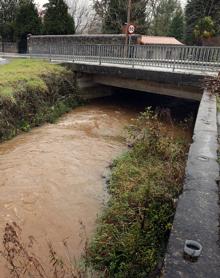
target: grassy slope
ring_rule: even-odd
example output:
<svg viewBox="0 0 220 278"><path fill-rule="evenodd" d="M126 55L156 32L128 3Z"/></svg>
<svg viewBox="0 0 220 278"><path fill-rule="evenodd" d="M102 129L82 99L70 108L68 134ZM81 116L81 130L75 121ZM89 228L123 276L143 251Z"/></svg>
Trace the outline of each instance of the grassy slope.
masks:
<svg viewBox="0 0 220 278"><path fill-rule="evenodd" d="M17 134L20 130L25 131L29 130L32 126L37 126L45 122L52 122L62 114L68 111L78 103L78 99L76 95L77 90L73 72L59 65L51 64L43 60L21 59L13 60L8 64L0 66L0 141L10 138Z"/></svg>
<svg viewBox="0 0 220 278"><path fill-rule="evenodd" d="M87 251L87 263L97 270L105 273L104 277L149 277L155 277L161 267L166 246L175 210L175 200L181 192L185 166L185 155L189 141L185 133L179 130L176 133L167 131L167 126L163 124L148 111L141 115L135 124L131 133L135 140L134 147L115 162L113 166L109 189L111 196L110 200L102 216L99 218L97 231Z"/></svg>
<svg viewBox="0 0 220 278"><path fill-rule="evenodd" d="M41 90L46 90L46 85L41 76L45 76L52 73L56 74L60 74L64 73L65 69L57 65L48 63L49 62L41 60L23 59L16 59L18 60L13 60L8 64L4 65L0 67L0 96L6 96L11 98L18 91L24 89L28 87L30 88L34 88L38 87Z"/></svg>

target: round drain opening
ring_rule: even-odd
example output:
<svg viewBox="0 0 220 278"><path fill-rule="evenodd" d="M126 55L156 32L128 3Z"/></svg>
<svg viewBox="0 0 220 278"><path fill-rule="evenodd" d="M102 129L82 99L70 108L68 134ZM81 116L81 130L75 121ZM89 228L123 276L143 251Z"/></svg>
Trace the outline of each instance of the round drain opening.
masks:
<svg viewBox="0 0 220 278"><path fill-rule="evenodd" d="M194 258L198 258L201 254L202 250L202 246L199 242L192 240L186 240L185 243L184 249L184 253L189 256Z"/></svg>

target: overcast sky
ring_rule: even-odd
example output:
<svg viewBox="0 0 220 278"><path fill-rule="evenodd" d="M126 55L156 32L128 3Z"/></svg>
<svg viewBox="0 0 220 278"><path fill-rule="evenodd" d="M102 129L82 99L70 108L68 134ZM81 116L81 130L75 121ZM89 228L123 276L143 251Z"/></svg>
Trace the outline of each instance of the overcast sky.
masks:
<svg viewBox="0 0 220 278"><path fill-rule="evenodd" d="M47 0L35 0L36 3L42 5L48 2ZM181 4L185 4L187 0L179 0L183 3ZM87 0L88 2L91 0Z"/></svg>
<svg viewBox="0 0 220 278"><path fill-rule="evenodd" d="M36 3L42 6L44 4L48 2L48 0L34 0L35 2ZM89 2L91 1L89 0L84 0L85 3L86 1ZM74 1L75 0L73 0L73 1ZM81 2L82 2L82 1L81 0Z"/></svg>
<svg viewBox="0 0 220 278"><path fill-rule="evenodd" d="M46 0L35 0L35 3L42 5L46 3L48 1Z"/></svg>

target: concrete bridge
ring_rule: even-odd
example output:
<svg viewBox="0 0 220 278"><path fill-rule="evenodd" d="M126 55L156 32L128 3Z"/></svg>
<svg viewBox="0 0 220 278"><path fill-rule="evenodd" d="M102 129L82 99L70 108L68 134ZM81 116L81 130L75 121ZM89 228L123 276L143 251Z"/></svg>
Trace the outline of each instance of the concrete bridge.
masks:
<svg viewBox="0 0 220 278"><path fill-rule="evenodd" d="M10 57L14 56L50 59L52 62L63 63L71 63L74 71L80 76L79 82L84 88L86 83L89 87L98 84L123 88L145 92L159 94L200 101L203 93L201 86L201 81L204 76L216 76L220 70L220 47L200 47L190 46L136 45L102 45L98 44L90 45L81 45L69 43L61 40L59 44L55 43L51 40L51 36L49 41L47 40L39 45L36 40L39 36L33 36L33 41L31 40L29 44L29 54L21 55L17 55L2 53L1 56Z"/></svg>
<svg viewBox="0 0 220 278"><path fill-rule="evenodd" d="M29 45L29 54L22 55L0 54L5 57L28 57L49 59L53 62L69 64L77 74L80 86L85 88L98 84L131 89L145 92L172 96L182 98L201 101L194 132L193 143L190 148L186 170L186 177L184 183L183 192L179 199L175 217L166 255L163 277L168 278L186 277L193 278L210 277L215 278L219 277L220 269L220 249L218 244L219 236L219 223L218 188L215 180L219 175L219 167L217 161L217 150L218 146L217 139L216 102L215 96L202 89L202 79L206 76L217 76L220 69L220 48L181 46L163 46L159 45L149 46L132 45L128 47L124 45L75 45L62 43L54 44L50 42L40 47L37 43ZM184 259L183 254L184 243L188 239L195 240L202 244L203 249L201 257L195 263Z"/></svg>

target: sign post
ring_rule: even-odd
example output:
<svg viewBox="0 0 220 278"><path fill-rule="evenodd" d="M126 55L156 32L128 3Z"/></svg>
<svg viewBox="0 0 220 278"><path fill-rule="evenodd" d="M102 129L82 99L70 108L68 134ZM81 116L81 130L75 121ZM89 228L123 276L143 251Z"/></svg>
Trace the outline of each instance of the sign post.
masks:
<svg viewBox="0 0 220 278"><path fill-rule="evenodd" d="M131 25L128 25L127 31L128 37L128 58L131 58L132 55L131 50L131 45L130 47L131 43L131 35L134 34L135 30L135 26L133 24L129 24Z"/></svg>
<svg viewBox="0 0 220 278"><path fill-rule="evenodd" d="M134 34L135 30L135 26L133 24L129 24L131 25L128 25L127 31L129 38L128 43L130 47L131 39L131 35Z"/></svg>
<svg viewBox="0 0 220 278"><path fill-rule="evenodd" d="M125 48L127 48L128 44L128 35L129 37L128 29L130 24L131 12L131 1L133 0L128 0L127 13L127 21L126 25L127 23L126 30L126 37L125 44Z"/></svg>

